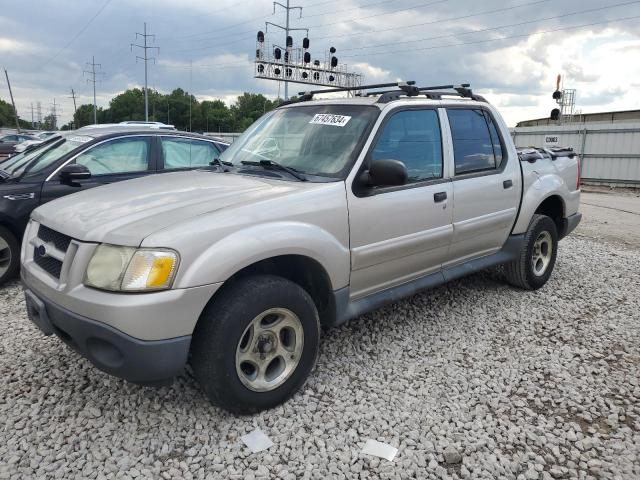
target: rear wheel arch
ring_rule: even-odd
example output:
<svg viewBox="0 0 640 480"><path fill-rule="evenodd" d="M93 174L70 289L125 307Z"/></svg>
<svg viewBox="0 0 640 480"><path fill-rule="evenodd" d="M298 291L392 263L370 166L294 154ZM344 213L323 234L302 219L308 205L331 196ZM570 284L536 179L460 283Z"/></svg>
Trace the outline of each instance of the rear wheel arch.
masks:
<svg viewBox="0 0 640 480"><path fill-rule="evenodd" d="M563 232L565 229L565 220L564 222L566 208L565 203L561 196L556 194L554 194L547 197L539 204L534 213L534 215L544 215L552 219L555 224L559 238L564 237Z"/></svg>

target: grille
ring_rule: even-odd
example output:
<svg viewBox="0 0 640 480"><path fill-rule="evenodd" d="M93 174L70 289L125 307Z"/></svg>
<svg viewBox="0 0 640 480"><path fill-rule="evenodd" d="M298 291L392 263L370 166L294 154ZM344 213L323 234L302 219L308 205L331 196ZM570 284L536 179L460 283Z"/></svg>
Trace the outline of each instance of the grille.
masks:
<svg viewBox="0 0 640 480"><path fill-rule="evenodd" d="M47 272L54 277L59 279L62 267L62 262L52 257L46 256L41 256L39 252L37 247L36 247L33 254L34 262L41 268Z"/></svg>
<svg viewBox="0 0 640 480"><path fill-rule="evenodd" d="M47 243L52 243L59 251L66 252L72 239L68 236L53 230L41 224L38 231L38 238Z"/></svg>

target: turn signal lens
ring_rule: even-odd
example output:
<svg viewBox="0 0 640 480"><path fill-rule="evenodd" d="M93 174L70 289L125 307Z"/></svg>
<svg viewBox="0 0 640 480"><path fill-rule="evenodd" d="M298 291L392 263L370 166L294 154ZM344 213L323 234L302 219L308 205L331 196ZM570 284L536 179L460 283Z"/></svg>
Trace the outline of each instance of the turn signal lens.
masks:
<svg viewBox="0 0 640 480"><path fill-rule="evenodd" d="M170 288L174 278L178 262L178 257L175 252L167 250L152 250L140 249L134 254L122 279L122 291L137 291L158 290Z"/></svg>

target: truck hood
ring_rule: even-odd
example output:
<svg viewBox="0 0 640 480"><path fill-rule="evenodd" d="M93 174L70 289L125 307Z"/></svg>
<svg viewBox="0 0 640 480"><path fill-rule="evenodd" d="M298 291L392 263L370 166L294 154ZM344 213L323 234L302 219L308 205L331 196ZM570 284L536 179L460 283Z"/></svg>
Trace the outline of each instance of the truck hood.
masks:
<svg viewBox="0 0 640 480"><path fill-rule="evenodd" d="M101 242L129 246L138 246L150 234L194 217L237 205L261 201L270 198L286 195L297 190L318 187L319 184L268 179L260 177L210 171L191 171L154 175L104 186L80 192L52 201L37 208L32 215L33 219L69 236L82 241Z"/></svg>

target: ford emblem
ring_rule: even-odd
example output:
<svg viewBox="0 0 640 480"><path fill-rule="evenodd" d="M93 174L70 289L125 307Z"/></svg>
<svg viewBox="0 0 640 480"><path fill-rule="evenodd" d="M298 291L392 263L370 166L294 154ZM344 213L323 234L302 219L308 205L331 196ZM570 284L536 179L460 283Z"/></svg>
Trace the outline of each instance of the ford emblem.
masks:
<svg viewBox="0 0 640 480"><path fill-rule="evenodd" d="M45 246L44 245L40 245L37 249L37 252L40 257L43 257L47 256L47 250Z"/></svg>

